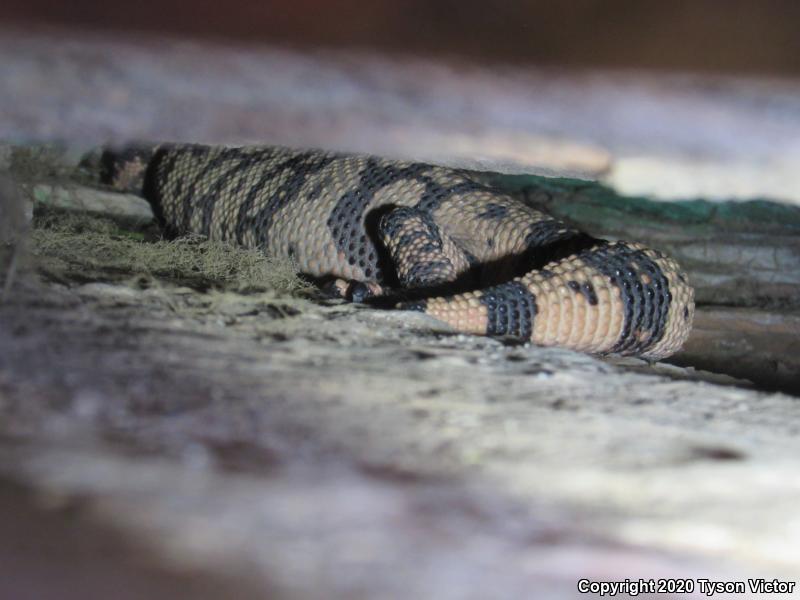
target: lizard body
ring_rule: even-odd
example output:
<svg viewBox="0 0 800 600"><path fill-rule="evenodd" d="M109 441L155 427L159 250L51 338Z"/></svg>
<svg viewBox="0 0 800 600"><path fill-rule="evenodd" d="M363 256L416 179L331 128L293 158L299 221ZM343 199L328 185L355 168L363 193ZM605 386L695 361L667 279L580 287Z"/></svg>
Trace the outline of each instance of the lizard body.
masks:
<svg viewBox="0 0 800 600"><path fill-rule="evenodd" d="M661 253L627 241L609 243L584 234L457 169L370 157L271 147L238 148L172 144L149 150L107 151L104 157L107 179L119 189L139 193L149 200L160 220L173 233L192 232L295 260L301 271L316 278L339 278L357 299L401 289L423 292L429 297L401 304L401 308L423 311L462 332L509 337L545 345L559 345L597 354L620 353L659 359L678 351L689 334L694 310L693 291L676 263Z"/></svg>

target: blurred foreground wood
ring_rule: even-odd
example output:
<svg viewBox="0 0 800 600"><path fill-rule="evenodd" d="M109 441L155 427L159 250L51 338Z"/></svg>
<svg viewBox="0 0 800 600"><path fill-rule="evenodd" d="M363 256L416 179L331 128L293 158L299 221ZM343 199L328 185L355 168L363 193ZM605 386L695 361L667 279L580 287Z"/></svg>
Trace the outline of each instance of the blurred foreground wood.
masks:
<svg viewBox="0 0 800 600"><path fill-rule="evenodd" d="M0 37L0 139L15 141L125 142L132 140L174 140L216 143L268 143L372 153L496 171L599 178L620 193L670 198L752 199L763 198L800 202L800 82L788 80L610 71L571 71L527 68L486 68L465 63L381 57L364 53L307 51L158 38L79 34L72 31L5 29Z"/></svg>
<svg viewBox="0 0 800 600"><path fill-rule="evenodd" d="M584 68L608 67L741 74L800 75L800 40L795 27L800 18L800 6L791 0L699 0L667 4L654 0L572 0L568 3L537 0L508 0L489 4L480 0L330 0L323 2L312 0L229 0L223 5L215 0L194 0L189 11L181 0L141 0L135 3L110 3L99 0L73 0L68 4L55 0L6 0L0 7L0 19L23 24L58 24L82 30L109 32L145 32L162 35L186 35L201 39L290 44L302 48L356 48L367 52L437 57L462 57L487 64L550 65Z"/></svg>

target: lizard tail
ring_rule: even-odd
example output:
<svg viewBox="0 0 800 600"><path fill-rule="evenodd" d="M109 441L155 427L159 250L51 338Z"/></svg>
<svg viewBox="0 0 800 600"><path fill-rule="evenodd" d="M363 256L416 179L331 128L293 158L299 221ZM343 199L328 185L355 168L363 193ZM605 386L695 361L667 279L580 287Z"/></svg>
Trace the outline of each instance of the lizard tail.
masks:
<svg viewBox="0 0 800 600"><path fill-rule="evenodd" d="M636 355L655 360L666 357L678 351L688 337L694 313L694 295L686 277L675 261L658 252L637 244L621 242L601 244L530 272L509 282L475 291L448 297L431 298L416 302L401 304L400 308L421 311L465 333L508 337L545 346L560 346L597 354Z"/></svg>

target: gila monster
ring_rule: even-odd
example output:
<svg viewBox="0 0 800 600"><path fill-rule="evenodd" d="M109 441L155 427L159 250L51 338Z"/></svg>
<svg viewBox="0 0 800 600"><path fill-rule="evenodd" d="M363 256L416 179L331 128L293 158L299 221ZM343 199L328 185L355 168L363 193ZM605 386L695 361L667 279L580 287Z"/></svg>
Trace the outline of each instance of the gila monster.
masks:
<svg viewBox="0 0 800 600"><path fill-rule="evenodd" d="M694 309L693 292L677 263L660 252L632 242L609 242L591 237L495 189L465 171L415 162L274 147L221 147L194 145L164 145L148 149L105 150L102 160L106 181L123 191L139 193L149 201L162 225L175 234L192 232L294 260L302 272L320 280L328 277L340 293L357 302L402 290L416 295L397 307L424 312L462 332L512 338L546 346L555 345L598 354L636 355L655 361L679 350L690 332Z"/></svg>

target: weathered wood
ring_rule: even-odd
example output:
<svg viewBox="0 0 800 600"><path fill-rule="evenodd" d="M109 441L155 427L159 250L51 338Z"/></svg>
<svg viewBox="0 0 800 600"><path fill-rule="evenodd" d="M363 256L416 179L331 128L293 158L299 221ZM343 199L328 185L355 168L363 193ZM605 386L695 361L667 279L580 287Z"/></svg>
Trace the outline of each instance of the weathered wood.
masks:
<svg viewBox="0 0 800 600"><path fill-rule="evenodd" d="M727 373L751 380L763 389L774 390L778 389L800 396L800 311L770 311L742 308L704 307L696 313L693 331L684 349L672 362L684 366L690 366L715 372Z"/></svg>
<svg viewBox="0 0 800 600"><path fill-rule="evenodd" d="M148 544L150 556L166 569L189 566L229 577L248 576L265 589L287 590L288 598L352 599L355 585L368 598L399 590L398 597L451 598L524 597L534 587L548 597L573 597L575 583L590 562L604 580L624 578L634 563L642 576L718 577L743 565L780 572L797 564L795 552L774 553L774 547L799 548L798 532L784 524L798 517L796 398L704 382L718 378L668 365L605 361L558 349L511 346L486 338L450 335L419 315L316 303L272 295L204 294L162 283L146 287L91 282L83 285L20 287L13 304L0 306L0 440L16 439L16 449L1 445L0 468L64 504L83 497L90 515ZM720 531L713 546L691 531Z"/></svg>

